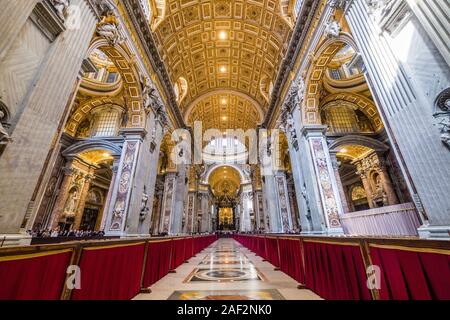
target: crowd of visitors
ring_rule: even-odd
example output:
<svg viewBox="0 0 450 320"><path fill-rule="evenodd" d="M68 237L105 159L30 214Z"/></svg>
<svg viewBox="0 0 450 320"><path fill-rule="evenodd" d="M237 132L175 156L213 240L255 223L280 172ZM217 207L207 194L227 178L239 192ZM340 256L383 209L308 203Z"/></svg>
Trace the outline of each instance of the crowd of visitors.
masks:
<svg viewBox="0 0 450 320"><path fill-rule="evenodd" d="M28 230L28 234L35 238L47 238L68 237L72 237L89 238L89 237L96 238L105 236L104 231L81 230L61 230L58 228L53 229L32 230Z"/></svg>

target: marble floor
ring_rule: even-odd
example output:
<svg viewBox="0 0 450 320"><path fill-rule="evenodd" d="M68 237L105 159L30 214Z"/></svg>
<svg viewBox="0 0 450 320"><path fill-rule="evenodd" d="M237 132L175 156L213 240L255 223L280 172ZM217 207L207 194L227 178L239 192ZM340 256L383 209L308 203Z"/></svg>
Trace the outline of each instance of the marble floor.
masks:
<svg viewBox="0 0 450 320"><path fill-rule="evenodd" d="M138 295L135 300L318 300L322 298L307 289L297 289L297 282L280 271L275 271L274 266L259 257L232 239L221 239L178 268L176 272L168 275L151 287L152 292Z"/></svg>

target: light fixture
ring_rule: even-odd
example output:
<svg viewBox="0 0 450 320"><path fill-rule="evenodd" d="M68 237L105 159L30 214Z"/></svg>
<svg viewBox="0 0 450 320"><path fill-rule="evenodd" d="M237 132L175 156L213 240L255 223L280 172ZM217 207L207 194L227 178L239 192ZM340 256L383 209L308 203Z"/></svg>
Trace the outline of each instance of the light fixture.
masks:
<svg viewBox="0 0 450 320"><path fill-rule="evenodd" d="M220 72L222 73L226 73L227 72L227 68L225 66L221 66L223 67L220 67Z"/></svg>
<svg viewBox="0 0 450 320"><path fill-rule="evenodd" d="M340 153L347 153L348 151L348 150L344 148L340 150Z"/></svg>
<svg viewBox="0 0 450 320"><path fill-rule="evenodd" d="M223 31L219 32L219 39L224 40L228 39L227 38L227 33L226 31Z"/></svg>
<svg viewBox="0 0 450 320"><path fill-rule="evenodd" d="M221 100L221 102L224 106L227 102L227 101L225 98Z"/></svg>
<svg viewBox="0 0 450 320"><path fill-rule="evenodd" d="M224 116L222 118L223 121L227 120L227 118L228 117Z"/></svg>
<svg viewBox="0 0 450 320"><path fill-rule="evenodd" d="M105 152L104 154L103 152L103 157L106 157L107 158L111 156L109 153Z"/></svg>

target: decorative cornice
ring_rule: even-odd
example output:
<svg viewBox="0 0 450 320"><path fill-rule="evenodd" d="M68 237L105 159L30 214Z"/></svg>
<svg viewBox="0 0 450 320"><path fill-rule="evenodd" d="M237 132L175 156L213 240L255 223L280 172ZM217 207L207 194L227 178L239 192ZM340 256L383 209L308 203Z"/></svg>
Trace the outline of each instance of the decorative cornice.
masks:
<svg viewBox="0 0 450 320"><path fill-rule="evenodd" d="M262 127L267 128L271 122L275 112L276 107L280 101L282 90L289 76L290 72L293 68L297 57L311 26L311 23L318 7L321 1L315 0L305 0L302 6L301 12L298 17L289 45L288 49L282 63L272 92L271 99L266 117L263 123Z"/></svg>
<svg viewBox="0 0 450 320"><path fill-rule="evenodd" d="M124 6L140 40L158 77L162 84L164 92L168 101L168 106L171 112L175 116L176 125L181 128L187 128L180 111L169 75L162 59L160 56L153 38L149 23L146 18L139 0L119 0Z"/></svg>
<svg viewBox="0 0 450 320"><path fill-rule="evenodd" d="M57 38L59 34L60 34L66 30L63 19L59 16L53 4L49 0L45 0L38 3L35 7L30 17L30 18L48 39L52 42Z"/></svg>

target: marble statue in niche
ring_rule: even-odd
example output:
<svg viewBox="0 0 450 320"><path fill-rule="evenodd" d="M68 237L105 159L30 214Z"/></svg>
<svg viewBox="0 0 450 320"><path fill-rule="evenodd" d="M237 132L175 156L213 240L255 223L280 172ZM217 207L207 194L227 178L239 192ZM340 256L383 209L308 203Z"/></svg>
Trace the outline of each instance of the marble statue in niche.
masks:
<svg viewBox="0 0 450 320"><path fill-rule="evenodd" d="M440 136L442 142L450 151L450 88L447 88L439 94L436 100L435 105L435 110L433 115L437 120L436 126L438 126L441 135Z"/></svg>
<svg viewBox="0 0 450 320"><path fill-rule="evenodd" d="M68 199L67 198L66 204L64 210L64 215L67 217L74 216L76 213L76 211L78 203L79 198L78 194L78 190L75 188L70 191Z"/></svg>
<svg viewBox="0 0 450 320"><path fill-rule="evenodd" d="M332 20L327 23L325 27L324 34L329 38L335 38L339 37L340 33L342 29L338 21Z"/></svg>
<svg viewBox="0 0 450 320"><path fill-rule="evenodd" d="M116 16L112 15L108 15L103 18L101 22L97 25L97 29L96 31L99 36L103 37L113 46L120 44L124 40L120 33L119 27L119 23Z"/></svg>
<svg viewBox="0 0 450 320"><path fill-rule="evenodd" d="M94 0L94 4L95 4L100 14L100 15L104 16L106 15L110 15L114 13L114 6L107 0Z"/></svg>
<svg viewBox="0 0 450 320"><path fill-rule="evenodd" d="M141 201L140 218L141 220L145 220L148 214L149 210L148 206L147 206L149 198L149 196L146 191L146 187L144 184L144 188Z"/></svg>
<svg viewBox="0 0 450 320"><path fill-rule="evenodd" d="M446 117L448 118L444 118L439 122L441 133L441 140L446 146L446 147L450 149L450 117Z"/></svg>
<svg viewBox="0 0 450 320"><path fill-rule="evenodd" d="M5 145L13 141L3 124L4 123L6 122L6 114L1 108L0 111L0 145Z"/></svg>
<svg viewBox="0 0 450 320"><path fill-rule="evenodd" d="M52 0L52 3L59 18L64 21L65 20L67 16L67 12L70 5L70 0Z"/></svg>

